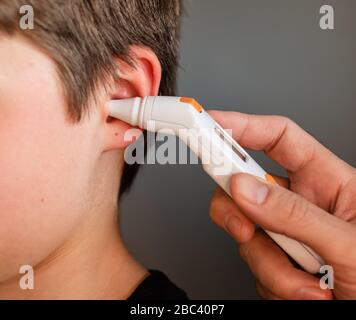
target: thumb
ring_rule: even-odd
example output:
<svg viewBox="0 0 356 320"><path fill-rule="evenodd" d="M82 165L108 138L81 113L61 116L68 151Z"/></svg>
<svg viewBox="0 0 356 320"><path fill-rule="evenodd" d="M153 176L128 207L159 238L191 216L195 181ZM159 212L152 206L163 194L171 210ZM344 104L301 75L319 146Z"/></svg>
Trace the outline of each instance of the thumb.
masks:
<svg viewBox="0 0 356 320"><path fill-rule="evenodd" d="M231 193L234 200L238 206L247 217L267 230L284 235L304 243L312 248L327 260L332 256L335 260L335 254L342 255L354 246L351 241L354 231L351 225L344 221L330 214L306 200L297 194L290 191L276 184L268 182L247 174L238 174L231 179ZM329 250L338 248L337 252Z"/></svg>

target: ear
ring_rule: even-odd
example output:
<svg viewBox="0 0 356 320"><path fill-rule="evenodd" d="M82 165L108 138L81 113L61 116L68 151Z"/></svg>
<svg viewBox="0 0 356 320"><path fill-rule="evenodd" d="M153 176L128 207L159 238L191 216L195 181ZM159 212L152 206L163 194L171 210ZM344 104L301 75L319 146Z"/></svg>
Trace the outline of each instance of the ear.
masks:
<svg viewBox="0 0 356 320"><path fill-rule="evenodd" d="M131 65L119 59L116 60L118 78L115 83L109 97L110 100L115 99L123 99L135 97L154 96L158 95L162 71L160 62L155 53L150 48L139 46L131 46L129 52L133 65ZM105 150L117 149L121 149L125 148L135 140L137 139L140 134L140 130L130 132L133 140L127 142L124 138L126 131L133 128L131 126L119 120L109 117L106 111L105 146Z"/></svg>

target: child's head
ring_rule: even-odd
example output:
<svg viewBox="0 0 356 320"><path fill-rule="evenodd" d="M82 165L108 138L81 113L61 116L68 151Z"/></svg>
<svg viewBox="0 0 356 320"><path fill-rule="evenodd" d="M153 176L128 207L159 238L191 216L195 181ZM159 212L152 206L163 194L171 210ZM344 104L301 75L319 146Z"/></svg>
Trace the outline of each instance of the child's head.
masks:
<svg viewBox="0 0 356 320"><path fill-rule="evenodd" d="M115 209L120 185L123 192L131 183L137 168L124 165L123 150L127 143L123 139L123 134L128 126L120 121L108 118L105 106L110 99L162 94L173 95L175 88L179 23L181 11L181 0L60 0L56 1L38 0L1 0L0 5L0 232L0 282L15 276L22 264L36 265L64 243L76 232L93 222L100 224L97 213ZM32 6L34 11L34 30L21 30L19 26L20 8L24 4Z"/></svg>

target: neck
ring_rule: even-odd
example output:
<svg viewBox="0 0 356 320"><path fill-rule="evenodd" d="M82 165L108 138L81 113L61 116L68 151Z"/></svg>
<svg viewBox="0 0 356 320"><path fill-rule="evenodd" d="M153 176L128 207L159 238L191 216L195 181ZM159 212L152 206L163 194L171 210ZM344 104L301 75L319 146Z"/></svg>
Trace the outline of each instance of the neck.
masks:
<svg viewBox="0 0 356 320"><path fill-rule="evenodd" d="M22 290L19 285L22 275L0 285L0 299L127 299L147 275L147 271L133 259L127 250L121 238L116 220L117 214L115 208L111 208L107 215L101 211L101 217L111 217L100 221L96 220L88 223L79 230L76 230L71 238L59 248L34 268L34 289Z"/></svg>

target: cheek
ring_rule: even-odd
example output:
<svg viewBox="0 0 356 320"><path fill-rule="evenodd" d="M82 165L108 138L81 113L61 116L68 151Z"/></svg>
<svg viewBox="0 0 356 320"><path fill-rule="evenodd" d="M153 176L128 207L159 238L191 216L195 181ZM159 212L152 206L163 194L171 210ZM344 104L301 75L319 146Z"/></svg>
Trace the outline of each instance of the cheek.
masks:
<svg viewBox="0 0 356 320"><path fill-rule="evenodd" d="M4 134L0 131L0 169L1 173L0 186L0 253L6 260L0 259L0 270L4 270L1 266L3 262L15 264L11 270L25 264L35 265L66 240L69 234L79 223L85 213L83 199L89 181L87 164L81 155L85 155L85 151L81 152L80 145L75 143L77 137L54 127L45 127L34 132L25 127L15 133L8 131Z"/></svg>
<svg viewBox="0 0 356 320"><path fill-rule="evenodd" d="M61 244L78 224L85 213L85 204L83 200L89 179L88 149L83 141L86 129L79 126L72 126L67 123L61 106L53 105L50 113L45 110L50 107L37 99L28 99L36 102L37 105L27 102L26 110L22 110L21 115L9 111L5 117L0 118L0 273L0 281L7 278L6 270L13 272L25 264L35 265Z"/></svg>
<svg viewBox="0 0 356 320"><path fill-rule="evenodd" d="M89 177L92 167L88 159L95 143L85 136L92 130L87 126L71 125L67 121L65 100L53 61L39 51L18 39L1 39L0 44L0 245L0 282L17 274L20 266L27 264L34 266L62 244L79 224L86 213L86 196L89 183Z"/></svg>

